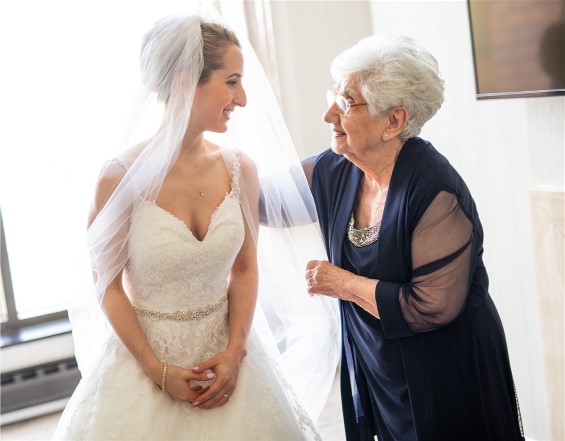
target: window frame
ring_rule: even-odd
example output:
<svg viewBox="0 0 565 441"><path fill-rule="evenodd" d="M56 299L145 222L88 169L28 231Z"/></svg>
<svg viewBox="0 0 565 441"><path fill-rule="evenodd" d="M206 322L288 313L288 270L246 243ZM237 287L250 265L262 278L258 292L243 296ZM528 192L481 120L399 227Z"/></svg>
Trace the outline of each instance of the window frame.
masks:
<svg viewBox="0 0 565 441"><path fill-rule="evenodd" d="M5 341L14 340L20 340L19 335L22 329L61 320L68 320L68 311L66 310L36 316L23 319L19 318L18 315L11 277L10 267L5 234L3 223L2 213L0 208L0 274L2 278L4 297L7 313L7 320L1 323L2 343L2 347L6 345Z"/></svg>

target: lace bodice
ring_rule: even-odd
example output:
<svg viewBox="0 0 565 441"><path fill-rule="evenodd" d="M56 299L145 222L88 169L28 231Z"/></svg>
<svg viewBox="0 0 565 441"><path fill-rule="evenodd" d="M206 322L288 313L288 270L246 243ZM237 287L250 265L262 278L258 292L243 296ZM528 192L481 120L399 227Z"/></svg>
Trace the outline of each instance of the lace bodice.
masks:
<svg viewBox="0 0 565 441"><path fill-rule="evenodd" d="M159 311L193 310L217 303L226 293L229 271L243 242L244 236L243 220L239 204L239 161L235 160L232 175L232 188L211 216L207 233L202 241L198 240L182 221L153 202L139 199L135 202L131 220L130 238L128 244L130 256L126 272L131 285L130 296L133 305Z"/></svg>
<svg viewBox="0 0 565 441"><path fill-rule="evenodd" d="M135 200L132 212L128 245L129 258L125 271L128 295L144 331L154 351L162 360L182 366L192 366L226 347L228 339L228 311L227 284L230 270L244 240L244 225L239 203L239 155L235 153L232 172L231 188L210 218L208 230L202 241L197 239L183 221L153 202L141 199Z"/></svg>

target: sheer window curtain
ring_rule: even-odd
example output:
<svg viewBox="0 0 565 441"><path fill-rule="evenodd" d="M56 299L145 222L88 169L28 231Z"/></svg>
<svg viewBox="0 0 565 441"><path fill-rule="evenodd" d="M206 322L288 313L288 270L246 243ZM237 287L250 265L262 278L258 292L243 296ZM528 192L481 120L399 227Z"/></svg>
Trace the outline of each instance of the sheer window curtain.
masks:
<svg viewBox="0 0 565 441"><path fill-rule="evenodd" d="M281 97L280 86L277 62L277 54L274 37L270 0L248 0L244 1L222 0L214 0L210 3L219 11L221 15L227 19L236 32L245 35L252 45L270 82L276 96L278 102L281 103Z"/></svg>

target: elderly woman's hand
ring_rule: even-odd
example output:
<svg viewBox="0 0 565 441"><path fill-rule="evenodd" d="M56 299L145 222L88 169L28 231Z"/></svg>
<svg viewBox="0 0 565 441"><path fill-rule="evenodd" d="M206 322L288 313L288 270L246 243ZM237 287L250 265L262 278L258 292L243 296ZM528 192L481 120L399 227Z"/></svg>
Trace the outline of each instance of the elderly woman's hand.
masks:
<svg viewBox="0 0 565 441"><path fill-rule="evenodd" d="M359 276L334 265L327 261L313 260L306 265L305 277L307 282L309 295L319 294L355 303L377 318L380 318L375 296L375 290L379 280Z"/></svg>
<svg viewBox="0 0 565 441"><path fill-rule="evenodd" d="M356 276L348 271L338 267L327 261L323 260L313 260L307 263L305 274L309 294L319 294L344 300L350 300L350 294L346 288L349 282Z"/></svg>

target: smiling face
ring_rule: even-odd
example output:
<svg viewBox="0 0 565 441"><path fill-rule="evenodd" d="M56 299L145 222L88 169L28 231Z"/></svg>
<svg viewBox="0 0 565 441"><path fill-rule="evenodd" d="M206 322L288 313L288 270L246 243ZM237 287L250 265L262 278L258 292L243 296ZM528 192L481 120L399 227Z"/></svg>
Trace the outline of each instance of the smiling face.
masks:
<svg viewBox="0 0 565 441"><path fill-rule="evenodd" d="M352 106L346 116L338 107L333 102L324 114L324 121L330 124L332 132L331 148L335 153L344 155L353 161L356 157L363 158L381 143L386 125L386 117L378 117L374 118L370 116L368 106L364 105ZM335 92L341 95L352 105L366 102L359 88L359 81L355 75L350 75L342 80L336 85Z"/></svg>
<svg viewBox="0 0 565 441"><path fill-rule="evenodd" d="M213 71L207 81L198 85L195 92L189 127L195 132L200 133L207 131L217 132L221 133L226 131L231 112L238 106L244 107L247 101L245 92L242 85L243 69L243 58L240 48L235 45L230 45L226 49L223 59L223 67Z"/></svg>

